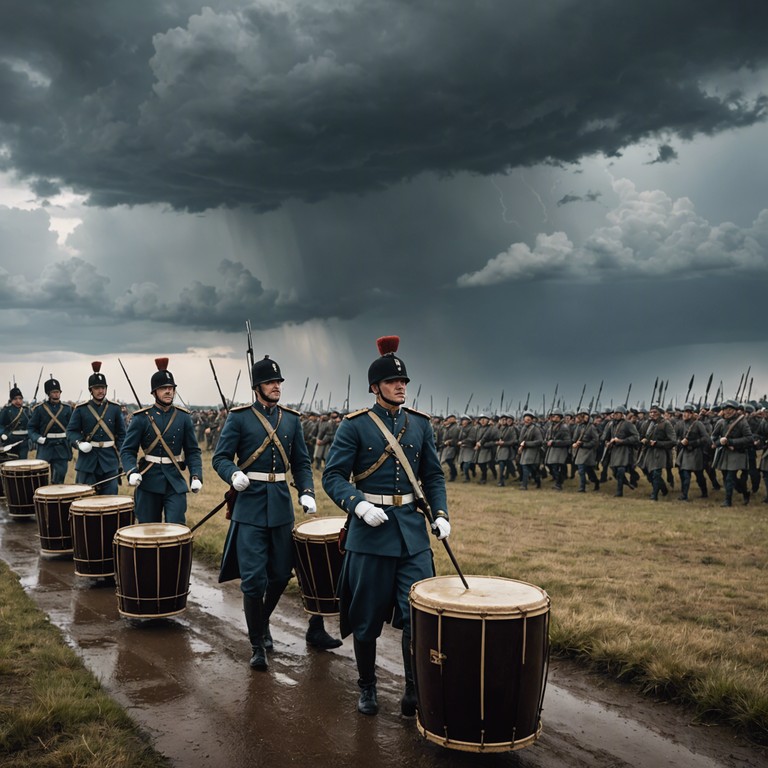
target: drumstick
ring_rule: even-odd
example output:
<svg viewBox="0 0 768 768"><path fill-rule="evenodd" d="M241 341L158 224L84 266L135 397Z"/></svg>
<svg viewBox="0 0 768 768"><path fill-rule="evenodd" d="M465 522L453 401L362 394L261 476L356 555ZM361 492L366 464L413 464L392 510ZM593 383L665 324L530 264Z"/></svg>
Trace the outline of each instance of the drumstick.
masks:
<svg viewBox="0 0 768 768"><path fill-rule="evenodd" d="M193 532L204 523L220 510L230 499L231 493L229 493L235 489L229 489L225 494L224 499L213 509L208 513L197 523L190 529L190 532Z"/></svg>
<svg viewBox="0 0 768 768"><path fill-rule="evenodd" d="M18 441L3 447L0 450L1 453L9 452L11 449L24 442L24 440L19 440L21 441Z"/></svg>
<svg viewBox="0 0 768 768"><path fill-rule="evenodd" d="M92 484L90 484L90 487L94 488L102 484L106 483L124 476L127 473L123 471L117 475L102 480Z"/></svg>

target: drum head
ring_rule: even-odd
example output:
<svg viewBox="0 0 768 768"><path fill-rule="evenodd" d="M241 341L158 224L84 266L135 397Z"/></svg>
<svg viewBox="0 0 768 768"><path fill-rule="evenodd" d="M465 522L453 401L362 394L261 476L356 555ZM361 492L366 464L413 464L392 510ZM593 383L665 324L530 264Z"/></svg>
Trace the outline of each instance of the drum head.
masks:
<svg viewBox="0 0 768 768"><path fill-rule="evenodd" d="M465 576L470 589L466 590L458 576L441 576L419 581L412 585L410 593L410 601L414 606L431 613L441 613L448 615L481 618L510 618L537 615L548 611L550 601L546 592L539 587L523 582L499 577L483 576Z"/></svg>
<svg viewBox="0 0 768 768"><path fill-rule="evenodd" d="M49 462L39 459L17 459L5 462L0 465L0 472L9 474L14 473L28 472L38 470L43 470L49 467Z"/></svg>
<svg viewBox="0 0 768 768"><path fill-rule="evenodd" d="M133 509L133 498L129 496L109 495L104 495L80 499L73 501L69 511L74 512L86 512L99 513L124 509Z"/></svg>
<svg viewBox="0 0 768 768"><path fill-rule="evenodd" d="M294 529L294 536L299 539L315 539L324 540L333 536L337 536L343 527L347 518L339 516L319 518L302 523Z"/></svg>
<svg viewBox="0 0 768 768"><path fill-rule="evenodd" d="M81 496L88 493L95 492L92 486L84 484L55 484L40 487L35 490L34 495L35 498L42 498L46 500L53 499L57 499Z"/></svg>
<svg viewBox="0 0 768 768"><path fill-rule="evenodd" d="M120 528L115 535L116 540L122 541L133 544L168 542L187 540L191 537L191 531L187 526L173 523L146 523L127 526Z"/></svg>

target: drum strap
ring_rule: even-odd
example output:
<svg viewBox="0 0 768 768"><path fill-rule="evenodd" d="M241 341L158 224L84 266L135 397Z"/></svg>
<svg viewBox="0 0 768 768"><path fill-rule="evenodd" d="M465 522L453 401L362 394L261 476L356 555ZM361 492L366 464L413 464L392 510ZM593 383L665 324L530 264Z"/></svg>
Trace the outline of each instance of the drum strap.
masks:
<svg viewBox="0 0 768 768"><path fill-rule="evenodd" d="M23 408L20 408L16 416L13 420L9 425L7 429L9 431L13 431L19 423L24 412Z"/></svg>
<svg viewBox="0 0 768 768"><path fill-rule="evenodd" d="M178 412L174 407L174 411L169 422L161 434L160 430L152 417L147 414L151 425L156 434L156 438L148 448L144 450L145 456L159 443L170 459L182 478L184 478L183 472L174 454L163 437L163 434L169 430L175 419ZM153 465L148 463L148 467L144 471Z"/></svg>
<svg viewBox="0 0 768 768"><path fill-rule="evenodd" d="M102 418L106 415L109 403L105 399L103 407L103 415L100 415L94 407L89 402L88 409L96 420L96 424L85 439L85 442L90 442L100 426L108 437L108 439L114 443L116 442L114 435ZM119 460L119 453L116 444L112 446Z"/></svg>
<svg viewBox="0 0 768 768"><path fill-rule="evenodd" d="M370 476L381 467L384 463L395 451L388 442L383 453L368 469L359 474L351 476L351 482L355 483ZM406 415L406 423L400 431L395 439L398 447L408 425L408 419ZM380 420L378 420L377 426L384 431L385 437L392 434L386 428ZM376 415L373 414L369 411L372 419Z"/></svg>
<svg viewBox="0 0 768 768"><path fill-rule="evenodd" d="M62 432L66 432L66 426L60 422L56 414L51 411L47 403L43 403L42 406L46 412L50 416L50 420L44 429L43 435L47 436L54 424L58 425ZM59 413L62 409L60 406Z"/></svg>
<svg viewBox="0 0 768 768"><path fill-rule="evenodd" d="M282 409L278 408L278 419L275 428L273 429L267 418L251 405L251 410L258 419L266 432L266 437L259 447L243 464L239 465L239 469L243 471L254 463L264 452L270 444L274 444L280 454L284 464L284 471L288 471L290 467L289 461L284 447L276 434L282 419Z"/></svg>

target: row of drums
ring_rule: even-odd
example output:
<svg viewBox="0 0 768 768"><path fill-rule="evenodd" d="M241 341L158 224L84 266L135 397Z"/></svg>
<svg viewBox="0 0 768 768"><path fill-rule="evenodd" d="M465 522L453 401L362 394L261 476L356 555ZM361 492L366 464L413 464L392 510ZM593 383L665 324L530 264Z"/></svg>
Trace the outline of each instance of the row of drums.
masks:
<svg viewBox="0 0 768 768"><path fill-rule="evenodd" d="M467 576L468 590L457 576L441 576L417 582L411 588L412 665L417 693L417 728L427 740L456 750L484 752L512 751L533 744L542 732L540 718L548 668L550 599L544 590L524 582L497 577ZM154 618L174 616L186 608L192 561L192 532L186 526L173 524L133 524L133 499L128 496L97 496L89 485L49 485L48 463L37 459L0 463L0 469L10 518L37 518L42 554L72 556L76 575L93 578L115 576L119 614L132 618ZM296 575L306 613L333 617L339 613L337 586L344 556L337 545L345 517L322 517L298 525L293 532Z"/></svg>

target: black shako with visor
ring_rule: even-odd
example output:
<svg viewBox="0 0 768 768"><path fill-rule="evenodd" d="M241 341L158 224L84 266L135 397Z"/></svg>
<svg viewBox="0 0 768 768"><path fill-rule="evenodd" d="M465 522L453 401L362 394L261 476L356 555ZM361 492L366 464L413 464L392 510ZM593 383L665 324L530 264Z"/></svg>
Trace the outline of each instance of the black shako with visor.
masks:
<svg viewBox="0 0 768 768"><path fill-rule="evenodd" d="M377 339L376 344L381 356L372 362L368 370L369 392L373 393L372 386L384 381L403 379L407 384L410 380L407 374L405 363L395 355L399 345L400 340L399 336L384 336ZM391 402L380 393L377 395L385 402L393 406L399 406L399 403Z"/></svg>

